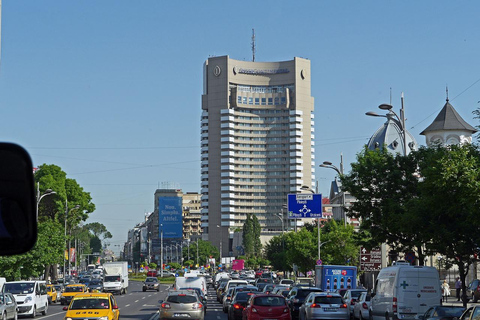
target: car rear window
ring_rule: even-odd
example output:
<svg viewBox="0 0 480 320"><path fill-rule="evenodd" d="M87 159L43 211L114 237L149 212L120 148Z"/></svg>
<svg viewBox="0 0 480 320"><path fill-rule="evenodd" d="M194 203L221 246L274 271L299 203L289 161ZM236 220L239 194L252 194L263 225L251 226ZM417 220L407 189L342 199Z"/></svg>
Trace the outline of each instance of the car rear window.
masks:
<svg viewBox="0 0 480 320"><path fill-rule="evenodd" d="M357 298L364 292L362 291L352 291L351 293L352 297Z"/></svg>
<svg viewBox="0 0 480 320"><path fill-rule="evenodd" d="M298 292L296 296L298 298L304 298L312 292L320 292L320 290L316 290L300 289L302 290L298 290Z"/></svg>
<svg viewBox="0 0 480 320"><path fill-rule="evenodd" d="M262 297L258 297L254 298L253 305L260 306L284 306L285 304L285 299L282 297L268 296L264 296Z"/></svg>
<svg viewBox="0 0 480 320"><path fill-rule="evenodd" d="M253 294L252 292L239 292L235 295L234 300L237 301L248 301Z"/></svg>
<svg viewBox="0 0 480 320"><path fill-rule="evenodd" d="M318 296L316 297L314 302L320 304L343 304L343 301L341 297L339 296Z"/></svg>
<svg viewBox="0 0 480 320"><path fill-rule="evenodd" d="M167 302L176 303L193 303L197 302L197 298L195 296L189 295L171 295L167 297Z"/></svg>

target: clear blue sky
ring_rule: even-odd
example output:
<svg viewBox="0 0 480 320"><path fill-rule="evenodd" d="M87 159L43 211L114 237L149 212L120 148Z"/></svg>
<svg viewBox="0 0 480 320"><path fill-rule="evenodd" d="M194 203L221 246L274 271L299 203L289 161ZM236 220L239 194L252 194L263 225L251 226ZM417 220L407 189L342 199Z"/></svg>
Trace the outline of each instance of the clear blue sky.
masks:
<svg viewBox="0 0 480 320"><path fill-rule="evenodd" d="M391 89L395 111L399 111L401 91L405 94L407 126L420 144L425 144L421 131L429 125L445 103L445 88L448 84L451 103L465 120L475 126L479 124L471 112L480 106L480 1L226 1L125 1L3 0L2 27L2 51L0 71L0 140L17 142L28 149L35 165L57 164L90 193L97 208L88 222L98 221L106 225L114 236L111 248L117 252L126 239L127 231L143 219L144 213L153 211L155 189L170 181L185 191L200 192L200 123L203 63L210 56L228 55L235 59L251 60L251 32L255 28L257 43L256 61L280 61L303 57L311 60L312 95L315 99L316 162L328 160L338 165L342 151L346 169L384 119L364 116L367 111L376 111L379 104L389 102ZM316 173L321 193L327 195L334 171L317 167Z"/></svg>

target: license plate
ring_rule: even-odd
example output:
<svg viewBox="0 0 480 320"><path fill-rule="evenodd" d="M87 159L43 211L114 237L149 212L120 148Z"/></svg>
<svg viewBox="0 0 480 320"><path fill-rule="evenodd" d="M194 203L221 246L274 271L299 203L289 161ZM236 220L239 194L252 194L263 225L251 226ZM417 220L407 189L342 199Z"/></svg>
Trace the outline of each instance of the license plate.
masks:
<svg viewBox="0 0 480 320"><path fill-rule="evenodd" d="M324 311L336 311L339 309L335 308L323 308Z"/></svg>
<svg viewBox="0 0 480 320"><path fill-rule="evenodd" d="M174 313L174 317L190 317L190 314L186 313Z"/></svg>

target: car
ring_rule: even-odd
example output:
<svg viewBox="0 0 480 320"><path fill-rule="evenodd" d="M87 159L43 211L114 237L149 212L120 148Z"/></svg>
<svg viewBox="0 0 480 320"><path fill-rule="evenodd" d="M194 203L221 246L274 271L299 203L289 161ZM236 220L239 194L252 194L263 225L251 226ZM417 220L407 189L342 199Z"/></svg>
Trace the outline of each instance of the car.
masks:
<svg viewBox="0 0 480 320"><path fill-rule="evenodd" d="M157 277L158 273L157 270L149 270L147 273L147 277Z"/></svg>
<svg viewBox="0 0 480 320"><path fill-rule="evenodd" d="M31 317L35 318L40 311L44 315L46 315L48 311L48 295L45 281L13 281L11 282L6 282L3 287L3 291L10 293L14 296L17 306L18 315Z"/></svg>
<svg viewBox="0 0 480 320"><path fill-rule="evenodd" d="M118 320L120 315L119 309L113 294L109 293L80 293L73 298L69 306L62 309L68 312L66 312L64 319L75 320L75 319L82 320L87 318L92 319L92 318L106 320Z"/></svg>
<svg viewBox="0 0 480 320"><path fill-rule="evenodd" d="M455 318L460 318L464 312L466 308L462 306L442 306L438 305L440 306L435 306L430 308L426 311L424 315L420 315L419 318L421 320L452 320Z"/></svg>
<svg viewBox="0 0 480 320"><path fill-rule="evenodd" d="M243 312L250 297L256 294L256 292L240 291L242 292L236 292L232 299L230 306L228 310L228 320L242 320L243 314Z"/></svg>
<svg viewBox="0 0 480 320"><path fill-rule="evenodd" d="M280 279L279 285L287 285L291 287L294 285L294 281L290 279L282 279L281 281Z"/></svg>
<svg viewBox="0 0 480 320"><path fill-rule="evenodd" d="M89 292L103 292L103 283L102 279L92 279L88 284L88 288Z"/></svg>
<svg viewBox="0 0 480 320"><path fill-rule="evenodd" d="M57 283L58 284L54 284L55 290L56 288L57 296L57 301L60 301L61 298L63 293L64 288L63 284Z"/></svg>
<svg viewBox="0 0 480 320"><path fill-rule="evenodd" d="M305 299L310 293L315 292L323 292L320 288L304 286L294 286L290 291L287 297L288 306L289 306L292 317L292 319L296 319L298 318L299 310L300 307L303 303Z"/></svg>
<svg viewBox="0 0 480 320"><path fill-rule="evenodd" d="M353 310L356 303L362 292L367 292L367 290L365 289L348 289L343 296L343 298L347 306L350 316L351 317L353 317Z"/></svg>
<svg viewBox="0 0 480 320"><path fill-rule="evenodd" d="M0 316L2 320L12 319L16 320L18 316L17 313L17 305L16 301L14 297L11 293L0 293Z"/></svg>
<svg viewBox="0 0 480 320"><path fill-rule="evenodd" d="M299 308L299 320L310 320L314 319L319 320L347 320L351 318L346 304L340 294L327 292L311 292L305 299L304 303Z"/></svg>
<svg viewBox="0 0 480 320"><path fill-rule="evenodd" d="M365 319L369 319L369 315L370 305L371 295L367 292L362 292L358 298L354 306L353 311L353 318L361 320Z"/></svg>
<svg viewBox="0 0 480 320"><path fill-rule="evenodd" d="M207 305L207 298L204 293L201 289L202 288L194 287L187 287L183 288L179 288L179 290L190 290L195 292L204 306L204 310L206 313Z"/></svg>
<svg viewBox="0 0 480 320"><path fill-rule="evenodd" d="M271 293L273 294L277 294L282 295L285 297L287 297L289 292L291 291L290 287L281 285L277 285L272 291Z"/></svg>
<svg viewBox="0 0 480 320"><path fill-rule="evenodd" d="M459 320L476 320L480 318L480 306L473 306L468 308L467 308L458 319Z"/></svg>
<svg viewBox="0 0 480 320"><path fill-rule="evenodd" d="M51 285L47 285L47 289L48 299L49 304L56 303L58 298L57 292L55 286Z"/></svg>
<svg viewBox="0 0 480 320"><path fill-rule="evenodd" d="M228 290L224 296L223 297L222 302L223 308L222 308L224 313L226 313L228 312L228 308L231 302L235 289L235 287L229 289Z"/></svg>
<svg viewBox="0 0 480 320"><path fill-rule="evenodd" d="M71 284L66 286L60 301L62 305L67 304L69 304L75 296L79 294L86 293L88 290L87 286L83 284Z"/></svg>
<svg viewBox="0 0 480 320"><path fill-rule="evenodd" d="M218 287L216 291L217 301L220 302L222 301L225 288L229 280L227 281L220 281Z"/></svg>
<svg viewBox="0 0 480 320"><path fill-rule="evenodd" d="M272 292L276 285L274 284L266 284L264 287L262 292L267 294Z"/></svg>
<svg viewBox="0 0 480 320"><path fill-rule="evenodd" d="M148 290L156 290L158 293L160 289L160 283L159 283L157 278L155 277L147 277L143 283L142 290L144 292Z"/></svg>
<svg viewBox="0 0 480 320"><path fill-rule="evenodd" d="M473 279L469 284L466 289L466 293L467 297L471 298L472 302L476 303L480 298L480 280L478 279Z"/></svg>
<svg viewBox="0 0 480 320"><path fill-rule="evenodd" d="M244 320L262 320L266 319L289 320L291 319L290 311L286 301L285 297L279 295L261 294L256 294L251 297L248 301L246 306L242 313Z"/></svg>
<svg viewBox="0 0 480 320"><path fill-rule="evenodd" d="M204 320L205 311L205 307L198 297L196 293L190 290L176 290L174 291L169 291L165 300L160 300L159 315L159 319L179 319L183 320L190 319Z"/></svg>

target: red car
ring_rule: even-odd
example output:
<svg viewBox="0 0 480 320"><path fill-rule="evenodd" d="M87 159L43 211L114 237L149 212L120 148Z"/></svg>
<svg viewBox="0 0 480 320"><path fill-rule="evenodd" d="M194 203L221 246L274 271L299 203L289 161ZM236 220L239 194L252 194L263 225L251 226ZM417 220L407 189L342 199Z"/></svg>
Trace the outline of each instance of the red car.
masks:
<svg viewBox="0 0 480 320"><path fill-rule="evenodd" d="M246 307L243 311L243 320L257 320L268 319L287 320L291 320L291 317L289 308L284 297L280 295L259 294L253 296L248 302Z"/></svg>
<svg viewBox="0 0 480 320"><path fill-rule="evenodd" d="M257 270L255 273L255 278L260 278L263 272L263 270Z"/></svg>
<svg viewBox="0 0 480 320"><path fill-rule="evenodd" d="M157 271L155 270L149 270L147 273L147 277L157 277Z"/></svg>

